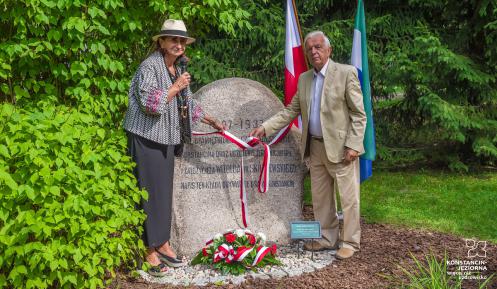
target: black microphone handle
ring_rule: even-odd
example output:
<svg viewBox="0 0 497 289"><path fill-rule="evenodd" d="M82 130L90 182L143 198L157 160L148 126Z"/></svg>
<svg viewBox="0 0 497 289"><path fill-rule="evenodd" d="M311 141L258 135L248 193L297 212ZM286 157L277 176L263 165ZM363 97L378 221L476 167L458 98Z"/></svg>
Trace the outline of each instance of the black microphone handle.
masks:
<svg viewBox="0 0 497 289"><path fill-rule="evenodd" d="M182 74L186 72L187 72L187 61L185 56L182 56L179 60L179 66L181 73ZM182 90L181 91L181 95L185 97L187 93L186 88Z"/></svg>

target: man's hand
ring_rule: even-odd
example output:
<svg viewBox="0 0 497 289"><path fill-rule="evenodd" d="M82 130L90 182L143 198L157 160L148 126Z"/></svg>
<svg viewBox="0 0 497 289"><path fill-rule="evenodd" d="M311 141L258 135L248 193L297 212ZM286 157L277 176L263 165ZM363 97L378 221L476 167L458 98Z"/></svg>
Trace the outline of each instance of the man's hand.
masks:
<svg viewBox="0 0 497 289"><path fill-rule="evenodd" d="M249 136L252 136L260 139L261 138L265 135L265 130L263 126L260 126L252 130L249 134Z"/></svg>
<svg viewBox="0 0 497 289"><path fill-rule="evenodd" d="M345 164L348 164L354 161L358 158L359 154L358 152L350 148L345 148L343 160L344 160Z"/></svg>

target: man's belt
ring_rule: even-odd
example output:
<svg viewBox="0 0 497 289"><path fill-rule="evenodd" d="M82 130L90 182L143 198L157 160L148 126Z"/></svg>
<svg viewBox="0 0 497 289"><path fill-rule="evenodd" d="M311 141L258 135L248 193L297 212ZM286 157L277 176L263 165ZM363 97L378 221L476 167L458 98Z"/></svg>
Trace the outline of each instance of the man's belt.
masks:
<svg viewBox="0 0 497 289"><path fill-rule="evenodd" d="M323 142L324 140L322 136L312 136L311 134L311 139L318 140L316 141Z"/></svg>

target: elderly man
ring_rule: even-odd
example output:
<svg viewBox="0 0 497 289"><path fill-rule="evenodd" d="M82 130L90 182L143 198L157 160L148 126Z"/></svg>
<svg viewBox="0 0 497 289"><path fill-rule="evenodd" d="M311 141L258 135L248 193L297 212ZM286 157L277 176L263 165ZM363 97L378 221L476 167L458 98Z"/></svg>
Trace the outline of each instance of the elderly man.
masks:
<svg viewBox="0 0 497 289"><path fill-rule="evenodd" d="M307 250L339 249L336 255L338 259L350 258L360 247L360 210L359 199L360 193L358 156L364 152L363 143L366 120L361 89L356 70L353 66L336 63L331 60L332 48L329 40L322 31L314 31L307 35L304 42L307 56L314 68L300 75L297 92L289 105L250 133L251 136L261 137L265 135L272 135L289 123L300 113L302 117L303 129L302 139L303 157L310 156L311 191L315 218L321 222L323 239L305 244ZM338 188L344 219L343 231L340 233L336 205L336 195L335 188Z"/></svg>

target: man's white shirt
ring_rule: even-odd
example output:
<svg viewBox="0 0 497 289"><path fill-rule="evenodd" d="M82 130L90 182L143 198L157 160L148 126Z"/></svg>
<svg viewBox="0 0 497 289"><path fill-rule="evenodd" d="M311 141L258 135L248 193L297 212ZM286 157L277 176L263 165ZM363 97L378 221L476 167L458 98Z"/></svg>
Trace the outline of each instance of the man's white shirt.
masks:
<svg viewBox="0 0 497 289"><path fill-rule="evenodd" d="M329 59L319 72L316 72L316 70L313 70L313 78L311 92L311 105L309 117L309 131L312 136L322 137L322 130L320 118L320 111L321 97L323 88L324 80L329 63Z"/></svg>

